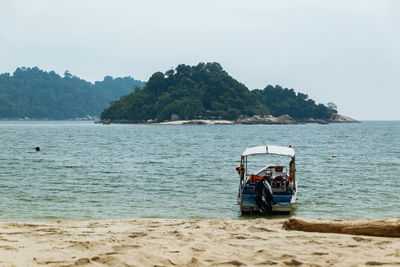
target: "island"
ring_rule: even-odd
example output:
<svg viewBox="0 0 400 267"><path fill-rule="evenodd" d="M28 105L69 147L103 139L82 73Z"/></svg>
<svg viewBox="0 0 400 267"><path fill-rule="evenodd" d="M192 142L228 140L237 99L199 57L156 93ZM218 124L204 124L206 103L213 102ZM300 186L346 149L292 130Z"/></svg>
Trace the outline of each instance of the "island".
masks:
<svg viewBox="0 0 400 267"><path fill-rule="evenodd" d="M52 71L48 72L35 67L31 68L21 67L15 70L13 74L7 73L0 74L0 120L59 120L82 119L88 119L92 120L99 117L104 108L108 107L110 102L134 91L136 87L143 87L144 83L131 77L120 77L114 78L110 76L106 76L103 81L89 82L71 74L69 71L65 71L63 77Z"/></svg>
<svg viewBox="0 0 400 267"><path fill-rule="evenodd" d="M194 66L182 64L173 69L164 72L157 72L153 74L143 88L139 88L127 95L122 96L119 100L114 101L101 113L101 121L107 123L151 123L174 124L231 124L235 123L246 124L290 124L307 123L358 122L355 120L338 114L336 105L332 103L328 105L320 104L309 98L307 94L297 93L292 89L269 85L262 89L249 90L246 86L229 75L218 62L200 63Z"/></svg>

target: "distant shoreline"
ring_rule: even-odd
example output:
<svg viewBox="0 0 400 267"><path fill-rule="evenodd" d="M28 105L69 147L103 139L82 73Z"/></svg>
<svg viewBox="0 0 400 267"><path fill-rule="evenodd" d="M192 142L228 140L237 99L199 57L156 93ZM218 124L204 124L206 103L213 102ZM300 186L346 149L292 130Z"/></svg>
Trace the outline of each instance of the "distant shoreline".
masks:
<svg viewBox="0 0 400 267"><path fill-rule="evenodd" d="M315 123L319 124L340 123L360 123L360 121L351 118L343 115L337 114L331 118L327 120L310 118L296 120L287 115L283 115L278 117L275 117L271 115L263 116L259 116L255 115L251 117L246 117L242 116L237 120L228 120L216 119L218 120L210 119L191 119L179 120L181 119L158 122L153 120L149 120L140 122L127 120L99 120L94 123L109 124L146 124L169 125L231 125L235 124L248 125L289 125L300 124Z"/></svg>
<svg viewBox="0 0 400 267"><path fill-rule="evenodd" d="M20 122L33 121L92 121L99 124L144 124L167 125L230 125L239 124L244 125L248 124L261 125L263 124L268 125L279 125L302 124L314 123L318 124L341 123L358 123L362 122L346 116L337 114L332 118L326 120L310 118L296 120L287 115L276 117L269 115L263 117L255 115L251 117L246 117L242 116L237 120L209 119L184 119L164 121L160 122L152 120L143 121L119 120L101 120L95 117L63 119L35 118L0 118L0 121L16 121Z"/></svg>
<svg viewBox="0 0 400 267"><path fill-rule="evenodd" d="M203 125L201 124L208 125L213 125L217 124L226 125L231 125L236 123L234 121L224 120L178 120L176 121L170 121L157 123L157 124L162 125L191 125Z"/></svg>

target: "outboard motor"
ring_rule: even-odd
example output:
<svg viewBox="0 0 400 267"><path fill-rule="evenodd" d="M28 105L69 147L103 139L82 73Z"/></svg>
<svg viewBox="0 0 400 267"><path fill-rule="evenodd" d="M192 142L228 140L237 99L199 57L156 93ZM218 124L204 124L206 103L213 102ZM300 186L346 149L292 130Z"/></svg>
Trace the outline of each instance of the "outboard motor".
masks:
<svg viewBox="0 0 400 267"><path fill-rule="evenodd" d="M257 181L255 186L255 190L257 194L255 198L257 206L258 206L261 212L265 214L273 212L272 211L272 204L273 196L272 189L270 185L265 179L262 179Z"/></svg>

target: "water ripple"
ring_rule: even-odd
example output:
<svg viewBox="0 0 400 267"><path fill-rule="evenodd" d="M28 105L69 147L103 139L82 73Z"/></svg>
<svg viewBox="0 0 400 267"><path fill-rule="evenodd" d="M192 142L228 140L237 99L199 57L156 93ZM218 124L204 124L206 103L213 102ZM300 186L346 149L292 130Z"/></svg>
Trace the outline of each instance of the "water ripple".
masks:
<svg viewBox="0 0 400 267"><path fill-rule="evenodd" d="M0 122L0 201L0 220L100 219L113 219L139 217L192 218L207 218L222 217L241 218L236 202L238 179L235 168L245 147L265 144L292 145L296 151L298 184L299 188L297 209L293 212L296 216L323 218L375 218L399 217L400 199L396 196L399 190L400 154L400 122L364 122L360 124L302 125L187 125L183 126L163 125L97 125L90 122ZM248 166L255 170L267 164L266 157L259 156ZM276 157L269 157L276 163L287 163ZM35 152L35 146L41 146L41 152Z"/></svg>

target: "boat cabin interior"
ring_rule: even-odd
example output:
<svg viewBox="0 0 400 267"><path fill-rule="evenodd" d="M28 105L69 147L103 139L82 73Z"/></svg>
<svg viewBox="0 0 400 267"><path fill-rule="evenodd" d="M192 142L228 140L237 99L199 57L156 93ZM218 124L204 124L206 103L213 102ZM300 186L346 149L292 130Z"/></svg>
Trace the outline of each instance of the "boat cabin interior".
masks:
<svg viewBox="0 0 400 267"><path fill-rule="evenodd" d="M252 183L256 183L259 179L264 179L270 184L273 191L274 192L278 192L287 191L290 187L290 178L288 174L287 168L284 166L269 166L265 168L264 168L255 174L253 174L249 175L246 184Z"/></svg>

